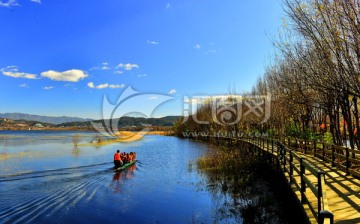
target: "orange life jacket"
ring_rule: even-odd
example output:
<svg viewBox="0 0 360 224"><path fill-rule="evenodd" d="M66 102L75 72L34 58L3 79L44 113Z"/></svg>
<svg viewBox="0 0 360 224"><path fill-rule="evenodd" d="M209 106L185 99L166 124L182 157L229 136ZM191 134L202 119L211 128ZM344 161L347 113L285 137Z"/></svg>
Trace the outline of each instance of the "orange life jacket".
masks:
<svg viewBox="0 0 360 224"><path fill-rule="evenodd" d="M119 153L115 153L114 156L114 160L120 160L120 154Z"/></svg>

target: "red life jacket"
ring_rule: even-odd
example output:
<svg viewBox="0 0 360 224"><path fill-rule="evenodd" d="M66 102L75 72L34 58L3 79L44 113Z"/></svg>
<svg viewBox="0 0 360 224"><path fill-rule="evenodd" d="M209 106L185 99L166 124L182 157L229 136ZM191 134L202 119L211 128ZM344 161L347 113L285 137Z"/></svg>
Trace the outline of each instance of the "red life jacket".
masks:
<svg viewBox="0 0 360 224"><path fill-rule="evenodd" d="M115 153L114 156L114 160L119 160L120 162L120 154L119 153Z"/></svg>

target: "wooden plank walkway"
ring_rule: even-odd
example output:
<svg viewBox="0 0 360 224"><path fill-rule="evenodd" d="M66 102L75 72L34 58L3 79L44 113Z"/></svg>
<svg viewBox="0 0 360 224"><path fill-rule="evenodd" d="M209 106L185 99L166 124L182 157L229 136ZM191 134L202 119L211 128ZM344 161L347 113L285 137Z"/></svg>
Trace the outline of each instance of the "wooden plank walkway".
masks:
<svg viewBox="0 0 360 224"><path fill-rule="evenodd" d="M295 153L306 159L311 164L318 169L325 172L326 189L326 193L329 209L334 215L334 223L345 224L356 223L360 223L360 180L350 175L346 175L346 173L334 167L332 167L330 163L326 163L318 158L316 158L312 155L308 154L304 154L300 152ZM293 177L293 181L290 185L301 202L301 191L296 187L296 184L300 185L300 175L294 173ZM312 204L316 207L317 200L315 195L307 188L306 195L311 204ZM317 223L316 220L307 204L303 204L307 214L311 223ZM262 146L253 142L251 143L271 153L271 144L268 149L267 146L262 147ZM316 184L316 178L309 176L310 181ZM290 183L290 176L285 174ZM289 165L287 165L285 169L289 170ZM277 154L275 148L273 155ZM300 165L295 162L294 163L295 166Z"/></svg>
<svg viewBox="0 0 360 224"><path fill-rule="evenodd" d="M360 180L341 171L335 167L332 167L331 164L325 163L321 160L310 155L301 155L309 161L316 166L321 170L325 172L327 189L327 197L330 211L334 214L334 223L339 223L343 224L348 223L360 223Z"/></svg>

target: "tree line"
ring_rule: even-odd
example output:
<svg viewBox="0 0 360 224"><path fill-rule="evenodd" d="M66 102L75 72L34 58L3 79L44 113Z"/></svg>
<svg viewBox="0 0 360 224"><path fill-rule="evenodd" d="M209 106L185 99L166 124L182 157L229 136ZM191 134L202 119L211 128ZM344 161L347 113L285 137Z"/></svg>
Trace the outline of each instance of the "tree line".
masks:
<svg viewBox="0 0 360 224"><path fill-rule="evenodd" d="M187 122L179 122L174 126L178 133L186 129L202 130L210 130L215 128L221 130L249 130L266 131L274 134L305 138L321 138L326 137L335 144L342 146L346 140L352 148L360 148L360 129L359 113L360 81L360 0L283 0L283 6L286 17L279 35L273 42L277 50L270 63L266 68L264 76L260 77L247 96L255 96L271 94L271 116L265 123L261 123L257 116L243 117L240 122L233 125L201 124L194 122L194 115L189 117ZM212 121L210 104L201 106L196 113L196 117L201 117L206 120ZM242 106L242 114L247 112L245 105L233 104L233 108ZM231 96L227 101L232 101Z"/></svg>

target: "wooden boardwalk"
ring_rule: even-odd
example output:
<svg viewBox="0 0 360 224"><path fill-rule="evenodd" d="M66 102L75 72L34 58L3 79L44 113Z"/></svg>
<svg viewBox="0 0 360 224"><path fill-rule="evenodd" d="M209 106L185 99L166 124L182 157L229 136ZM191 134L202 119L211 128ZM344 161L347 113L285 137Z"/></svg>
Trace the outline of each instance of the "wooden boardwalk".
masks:
<svg viewBox="0 0 360 224"><path fill-rule="evenodd" d="M341 171L335 167L332 167L331 164L325 163L319 159L314 157L310 155L303 155L306 159L316 166L321 170L325 172L326 188L327 199L329 205L329 209L334 215L334 223L360 223L360 180Z"/></svg>
<svg viewBox="0 0 360 224"><path fill-rule="evenodd" d="M288 154L282 155L282 159L280 159L279 169L283 170L294 192L297 196L300 203L302 199L301 192L301 184L300 165L299 160L294 159L295 157L302 158L306 161L306 163L316 170L323 171L325 175L325 183L322 187L324 194L324 200L327 200L326 205L327 210L334 215L334 223L339 223L343 224L352 223L360 223L360 180L352 175L349 175L328 163L316 157L312 154L306 154L290 148L287 148ZM305 194L308 203L302 203L311 223L317 223L317 217L313 214L318 212L310 209L316 207L318 206L318 198L314 189L309 189L307 186ZM262 150L272 154L277 158L280 158L278 146L276 145L254 140L242 140L259 148ZM318 187L318 179L307 170L305 170L304 175L308 182L314 183L314 186L308 186L314 188ZM330 220L325 220L325 223L330 223ZM299 171L297 172L291 171L292 170ZM290 170L292 174L290 176ZM310 203L311 206L307 205Z"/></svg>

